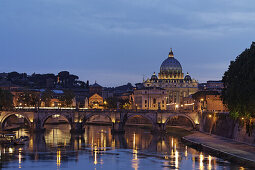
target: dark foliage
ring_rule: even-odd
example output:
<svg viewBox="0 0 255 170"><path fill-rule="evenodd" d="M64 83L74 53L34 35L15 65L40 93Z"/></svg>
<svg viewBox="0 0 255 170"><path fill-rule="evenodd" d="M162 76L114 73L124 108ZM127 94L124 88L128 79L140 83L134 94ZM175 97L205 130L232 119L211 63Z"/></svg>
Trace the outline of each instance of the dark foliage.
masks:
<svg viewBox="0 0 255 170"><path fill-rule="evenodd" d="M38 74L34 73L30 76L25 73L11 72L7 75L6 79L12 83L16 85L22 86L24 87L36 89L45 88L88 88L88 84L82 81L78 80L79 78L78 76L70 74L68 71L62 71L56 75L51 73L45 74Z"/></svg>
<svg viewBox="0 0 255 170"><path fill-rule="evenodd" d="M119 109L129 109L131 105L130 103L132 103L127 99L123 99L115 97L109 97L111 98L107 98L106 101L105 107L109 109L117 109L117 108L119 104Z"/></svg>
<svg viewBox="0 0 255 170"><path fill-rule="evenodd" d="M73 101L73 100L75 96L72 90L64 90L64 94L62 95L60 100L63 102L64 106L66 106L70 107L72 105Z"/></svg>
<svg viewBox="0 0 255 170"><path fill-rule="evenodd" d="M9 110L13 108L13 96L10 91L0 89L0 110Z"/></svg>
<svg viewBox="0 0 255 170"><path fill-rule="evenodd" d="M227 71L225 72L222 80L224 84L224 90L223 88L222 98L224 103L228 108L232 116L236 118L239 117L244 117L248 118L251 117L255 117L255 42L253 42L250 48L241 53L235 60L236 61L231 61L230 65Z"/></svg>
<svg viewBox="0 0 255 170"><path fill-rule="evenodd" d="M51 100L53 97L53 92L49 89L45 90L44 92L42 92L41 96L41 100L44 102L46 107L49 107L50 105Z"/></svg>

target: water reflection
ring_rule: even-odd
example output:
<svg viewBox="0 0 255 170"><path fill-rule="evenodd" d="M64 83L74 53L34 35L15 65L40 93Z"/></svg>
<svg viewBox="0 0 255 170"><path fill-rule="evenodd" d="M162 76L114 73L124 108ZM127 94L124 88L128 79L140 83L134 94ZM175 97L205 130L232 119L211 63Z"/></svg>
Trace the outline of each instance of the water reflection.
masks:
<svg viewBox="0 0 255 170"><path fill-rule="evenodd" d="M61 164L61 150L58 150L57 153L57 163L56 163L58 168L58 170Z"/></svg>
<svg viewBox="0 0 255 170"><path fill-rule="evenodd" d="M46 130L45 133L45 140L47 145L51 147L65 146L70 144L71 135L70 134L70 126L65 124L62 124L57 126L55 125L45 125Z"/></svg>
<svg viewBox="0 0 255 170"><path fill-rule="evenodd" d="M132 163L132 167L136 170L139 168L139 164L138 155L137 156L138 152L136 142L137 139L140 139L136 137L136 135L134 132L133 137L133 148L132 146L133 150L133 156Z"/></svg>
<svg viewBox="0 0 255 170"><path fill-rule="evenodd" d="M19 148L19 152L18 157L19 168L21 168L22 158L22 148Z"/></svg>
<svg viewBox="0 0 255 170"><path fill-rule="evenodd" d="M211 170L211 156L209 154L208 159L208 170Z"/></svg>
<svg viewBox="0 0 255 170"><path fill-rule="evenodd" d="M41 168L43 169L46 164L50 169L73 168L102 169L132 169L136 170L141 169L210 169L225 169L240 168L239 166L231 164L230 163L198 151L183 144L177 137L169 136L152 136L149 129L145 129L130 127L126 128L126 132L125 135L111 135L111 127L107 126L85 126L85 133L81 135L75 134L70 134L70 126L65 124L60 125L46 125L46 131L42 134L29 134L27 130L21 129L15 132L24 135L30 136L30 139L27 145L23 146L1 146L0 150L1 168L23 168L28 169Z"/></svg>

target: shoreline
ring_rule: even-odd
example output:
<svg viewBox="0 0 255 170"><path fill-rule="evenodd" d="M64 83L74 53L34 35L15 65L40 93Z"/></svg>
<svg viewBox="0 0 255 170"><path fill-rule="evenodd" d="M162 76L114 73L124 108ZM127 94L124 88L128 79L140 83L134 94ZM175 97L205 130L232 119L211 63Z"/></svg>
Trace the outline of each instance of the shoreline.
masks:
<svg viewBox="0 0 255 170"><path fill-rule="evenodd" d="M248 167L253 168L255 167L255 153L252 151L255 151L255 147L231 140L232 139L225 139L222 137L214 135L210 135L204 134L201 132L194 132L196 133L185 136L181 138L181 141L189 146L212 155L220 158L223 159ZM246 149L242 149L238 148L241 147L238 145L246 145ZM225 141L230 141L231 145L227 146L228 144L223 142ZM249 154L244 154L248 151L250 151ZM252 156L254 159L249 158ZM212 142L207 142L210 141Z"/></svg>

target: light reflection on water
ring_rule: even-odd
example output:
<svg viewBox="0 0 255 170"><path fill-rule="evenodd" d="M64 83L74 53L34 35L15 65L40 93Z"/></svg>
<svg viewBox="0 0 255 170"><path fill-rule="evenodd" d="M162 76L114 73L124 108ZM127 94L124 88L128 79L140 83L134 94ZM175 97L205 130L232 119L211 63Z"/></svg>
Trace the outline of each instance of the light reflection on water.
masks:
<svg viewBox="0 0 255 170"><path fill-rule="evenodd" d="M198 169L202 170L206 169L210 170L219 169L241 169L241 167L196 150L184 145L178 138L171 136L160 137L151 135L150 130L131 127L126 128L126 135L111 135L111 127L107 126L86 126L84 135L78 135L70 134L70 126L65 124L60 125L46 125L46 130L44 134L29 134L26 130L22 129L14 133L21 136L30 136L30 139L25 146L1 146L0 158L2 163L0 168L8 168L43 169L47 168L52 169L70 168L77 169L135 169L133 170L144 169Z"/></svg>

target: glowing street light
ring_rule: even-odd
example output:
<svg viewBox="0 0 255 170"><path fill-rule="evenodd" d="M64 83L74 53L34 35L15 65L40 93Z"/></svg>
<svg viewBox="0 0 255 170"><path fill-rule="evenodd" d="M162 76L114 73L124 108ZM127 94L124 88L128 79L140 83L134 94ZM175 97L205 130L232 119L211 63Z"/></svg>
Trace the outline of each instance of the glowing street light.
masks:
<svg viewBox="0 0 255 170"><path fill-rule="evenodd" d="M177 103L175 106L176 110L180 107L179 106Z"/></svg>

